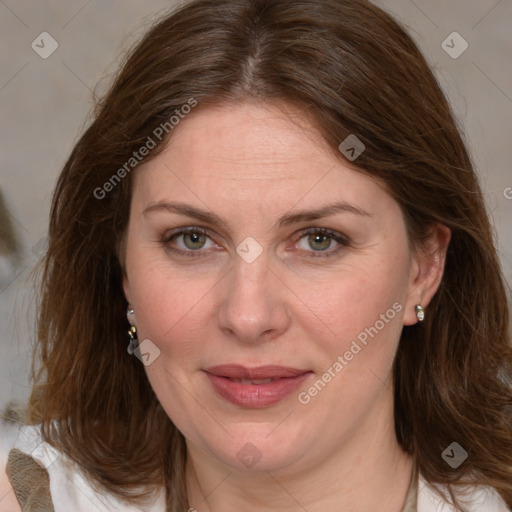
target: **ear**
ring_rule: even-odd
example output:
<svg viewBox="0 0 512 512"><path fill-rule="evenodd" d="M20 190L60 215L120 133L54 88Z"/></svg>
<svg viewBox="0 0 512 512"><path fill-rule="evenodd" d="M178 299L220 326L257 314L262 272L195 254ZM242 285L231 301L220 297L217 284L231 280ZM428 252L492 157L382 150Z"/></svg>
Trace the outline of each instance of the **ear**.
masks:
<svg viewBox="0 0 512 512"><path fill-rule="evenodd" d="M123 289L125 297L128 303L131 304L131 293L128 278L126 272L123 272Z"/></svg>
<svg viewBox="0 0 512 512"><path fill-rule="evenodd" d="M447 250L451 239L451 230L442 224L436 223L432 226L429 238L416 249L412 262L409 283L409 289L403 321L403 325L412 325L418 322L414 308L415 305L421 305L426 311L426 315L428 315L427 307L437 291L441 282L444 270Z"/></svg>
<svg viewBox="0 0 512 512"><path fill-rule="evenodd" d="M124 294L126 299L129 304L131 303L131 295L129 282L126 269L126 233L125 233L118 244L117 251L118 260L121 268L122 276L122 283Z"/></svg>

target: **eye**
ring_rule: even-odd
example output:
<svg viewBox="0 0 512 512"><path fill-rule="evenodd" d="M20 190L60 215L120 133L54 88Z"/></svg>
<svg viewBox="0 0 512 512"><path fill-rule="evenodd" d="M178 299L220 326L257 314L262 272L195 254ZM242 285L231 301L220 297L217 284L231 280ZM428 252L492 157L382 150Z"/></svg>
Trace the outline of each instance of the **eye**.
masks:
<svg viewBox="0 0 512 512"><path fill-rule="evenodd" d="M301 250L311 253L310 257L328 257L337 253L350 244L348 238L344 235L322 228L314 228L300 231L297 246Z"/></svg>
<svg viewBox="0 0 512 512"><path fill-rule="evenodd" d="M209 235L208 231L203 228L191 226L185 228L181 228L171 233L162 241L167 250L181 256L192 257L208 256L212 250L218 249L219 246L215 244ZM296 238L296 246L302 252L307 252L309 257L329 257L336 254L346 247L350 245L349 239L345 235L323 228L310 228L300 231Z"/></svg>
<svg viewBox="0 0 512 512"><path fill-rule="evenodd" d="M194 256L203 256L210 251L207 250L216 247L216 245L211 239L206 230L198 227L187 227L174 232L167 236L163 241L168 250L180 255L196 257ZM206 244L210 241L210 245Z"/></svg>

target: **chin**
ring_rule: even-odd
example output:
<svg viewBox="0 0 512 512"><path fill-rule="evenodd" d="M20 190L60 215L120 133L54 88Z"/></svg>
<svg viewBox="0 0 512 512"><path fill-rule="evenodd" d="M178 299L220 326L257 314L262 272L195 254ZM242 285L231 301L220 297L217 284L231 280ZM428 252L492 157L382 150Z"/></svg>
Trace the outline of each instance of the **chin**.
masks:
<svg viewBox="0 0 512 512"><path fill-rule="evenodd" d="M273 431L278 424L261 424L259 428L252 428L250 433L245 432L237 434L228 428L232 435L228 443L220 443L216 446L209 446L210 450L224 463L237 471L246 472L271 472L283 470L292 465L302 458L302 452L297 451L299 446L304 447L304 436L294 435L289 430L283 430L279 435Z"/></svg>

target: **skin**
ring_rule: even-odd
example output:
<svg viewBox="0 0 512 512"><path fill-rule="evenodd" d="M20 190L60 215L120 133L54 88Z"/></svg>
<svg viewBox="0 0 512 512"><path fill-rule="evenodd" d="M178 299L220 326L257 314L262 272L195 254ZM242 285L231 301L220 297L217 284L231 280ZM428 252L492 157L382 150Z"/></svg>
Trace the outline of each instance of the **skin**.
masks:
<svg viewBox="0 0 512 512"><path fill-rule="evenodd" d="M0 512L22 512L22 510L9 481L4 469L0 474Z"/></svg>
<svg viewBox="0 0 512 512"><path fill-rule="evenodd" d="M410 252L403 215L395 200L373 179L349 167L349 163L330 151L314 128L294 108L281 104L260 104L246 102L194 110L174 130L168 148L134 174L133 196L123 255L125 269L124 292L134 310L139 340L149 339L161 353L146 369L149 381L169 417L186 438L188 456L186 475L189 502L198 512L335 510L400 512L411 479L412 460L397 444L393 418L392 366L402 327L416 323L415 303L427 307L440 282L450 233L445 226L435 226L428 250ZM271 363L314 371L299 391L308 389L351 345L352 341L397 303L403 307L307 405L299 403L296 391L273 406L257 409L236 406L217 396L203 370L216 364L237 363L252 367ZM366 212L367 216L345 211L323 218L280 227L277 222L281 215L318 208L341 200ZM162 209L145 210L160 202L183 202L225 217L227 225L213 224ZM254 238L264 251L250 264L237 254L236 248L248 236ZM348 246L332 239L316 241L299 232L307 228L325 228L349 238ZM236 453L250 441L262 457L254 466L246 467ZM171 237L176 229L191 226L208 229L207 237ZM170 248L176 248L203 256L193 257L175 255Z"/></svg>

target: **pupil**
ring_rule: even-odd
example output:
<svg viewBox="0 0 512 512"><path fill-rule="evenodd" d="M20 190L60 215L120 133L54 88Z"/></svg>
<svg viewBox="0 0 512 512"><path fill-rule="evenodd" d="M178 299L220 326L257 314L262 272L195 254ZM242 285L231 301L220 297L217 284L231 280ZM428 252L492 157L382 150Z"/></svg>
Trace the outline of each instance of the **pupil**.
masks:
<svg viewBox="0 0 512 512"><path fill-rule="evenodd" d="M197 244L201 245L200 246L204 244L204 241L200 240L204 237L204 235L191 232L193 233L187 233L185 239L186 241L187 237L191 240L192 249L193 248L197 248Z"/></svg>
<svg viewBox="0 0 512 512"><path fill-rule="evenodd" d="M317 235L310 235L310 243L314 244L319 243L320 243L320 247L318 246L315 248L322 250L324 250L328 248L330 244L330 239L328 236L320 234L315 234Z"/></svg>

